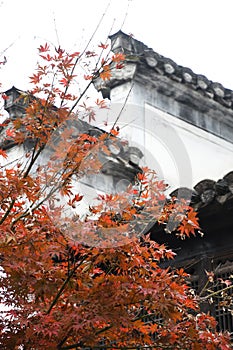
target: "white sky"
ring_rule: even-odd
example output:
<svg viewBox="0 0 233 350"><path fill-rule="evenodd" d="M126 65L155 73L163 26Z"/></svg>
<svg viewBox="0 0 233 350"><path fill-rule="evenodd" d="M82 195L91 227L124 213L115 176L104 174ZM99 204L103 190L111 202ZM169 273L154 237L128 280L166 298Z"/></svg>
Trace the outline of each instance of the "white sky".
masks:
<svg viewBox="0 0 233 350"><path fill-rule="evenodd" d="M191 68L195 73L204 74L211 80L222 83L225 87L233 89L233 47L232 43L233 23L232 17L233 11L233 0L113 0L67 0L63 1L57 0L0 0L0 53L4 52L1 57L6 56L8 62L0 72L0 80L3 84L3 89L7 89L14 85L19 88L28 89L28 76L32 74L36 59L37 47L47 41L57 45L58 41L63 48L69 50L81 51L95 29L107 6L108 8L103 20L95 36L95 43L103 42L109 34L118 31L121 27L124 32L133 34L135 38L143 42L159 53L172 59L179 64Z"/></svg>

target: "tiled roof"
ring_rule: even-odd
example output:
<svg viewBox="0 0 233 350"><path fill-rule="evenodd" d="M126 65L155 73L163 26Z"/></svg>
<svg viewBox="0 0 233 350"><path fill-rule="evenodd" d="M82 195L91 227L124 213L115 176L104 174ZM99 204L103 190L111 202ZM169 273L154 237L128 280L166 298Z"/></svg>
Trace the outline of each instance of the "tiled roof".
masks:
<svg viewBox="0 0 233 350"><path fill-rule="evenodd" d="M198 210L207 206L211 204L223 205L229 200L233 199L233 171L231 171L222 178L216 181L209 179L205 179L196 184L193 189L190 189L182 187L172 192L169 196L177 196L183 198L191 199L191 205Z"/></svg>
<svg viewBox="0 0 233 350"><path fill-rule="evenodd" d="M211 81L203 75L194 73L191 69L177 64L171 59L163 56L156 52L151 48L150 48L143 43L120 31L109 37L112 43L112 51L115 52L123 51L126 55L127 60L135 60L146 65L149 69L154 71L159 75L163 75L168 77L172 80L188 86L192 89L199 92L208 98L216 101L227 108L233 109L233 91L224 87L219 83Z"/></svg>

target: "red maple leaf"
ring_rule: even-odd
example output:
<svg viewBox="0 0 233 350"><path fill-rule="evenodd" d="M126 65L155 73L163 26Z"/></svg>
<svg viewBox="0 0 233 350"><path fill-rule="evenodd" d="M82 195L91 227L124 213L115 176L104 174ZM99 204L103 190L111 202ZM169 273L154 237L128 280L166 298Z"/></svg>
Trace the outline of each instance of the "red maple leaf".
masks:
<svg viewBox="0 0 233 350"><path fill-rule="evenodd" d="M9 95L8 97L7 95L3 93L2 96L3 100L5 100L9 99Z"/></svg>
<svg viewBox="0 0 233 350"><path fill-rule="evenodd" d="M87 80L92 80L93 78L93 76L91 75L84 75L84 79Z"/></svg>
<svg viewBox="0 0 233 350"><path fill-rule="evenodd" d="M102 42L97 46L103 49L107 49L109 45L107 44L103 44Z"/></svg>
<svg viewBox="0 0 233 350"><path fill-rule="evenodd" d="M69 80L65 79L67 78L62 78L64 79L59 80L59 83L64 86L67 87L69 84Z"/></svg>
<svg viewBox="0 0 233 350"><path fill-rule="evenodd" d="M49 46L46 42L44 46L40 45L40 47L38 49L41 54L41 52L45 52L49 51Z"/></svg>
<svg viewBox="0 0 233 350"><path fill-rule="evenodd" d="M7 158L7 154L4 150L0 149L0 156L1 156L6 159Z"/></svg>
<svg viewBox="0 0 233 350"><path fill-rule="evenodd" d="M31 79L31 83L35 84L39 83L41 79L41 75L39 73L37 74L33 74L33 76L29 77Z"/></svg>
<svg viewBox="0 0 233 350"><path fill-rule="evenodd" d="M12 129L7 129L6 132L7 137L11 137L10 138L15 136L15 131Z"/></svg>

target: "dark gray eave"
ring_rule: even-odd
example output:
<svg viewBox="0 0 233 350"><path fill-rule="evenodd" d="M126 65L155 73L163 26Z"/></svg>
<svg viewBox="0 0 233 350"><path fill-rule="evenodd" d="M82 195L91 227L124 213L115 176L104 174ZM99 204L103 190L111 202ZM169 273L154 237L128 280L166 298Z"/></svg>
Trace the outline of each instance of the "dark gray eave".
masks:
<svg viewBox="0 0 233 350"><path fill-rule="evenodd" d="M110 90L115 87L129 81L135 82L142 86L148 97L154 90L154 99L156 102L156 107L172 115L209 132L228 141L232 142L233 128L233 91L225 88L219 83L214 82L210 80L203 75L193 73L191 69L178 65L172 60L161 55L154 51L143 43L120 31L108 37L110 38L113 52L122 52L126 54L125 68L113 71L112 78L107 82L96 84L96 88L106 97Z"/></svg>
<svg viewBox="0 0 233 350"><path fill-rule="evenodd" d="M178 254L174 263L183 266L185 261L197 260L202 256L206 256L213 257L222 256L226 254L233 254L233 238L232 240L233 227L233 170L222 178L217 181L209 179L205 179L201 181L192 189L184 188L180 188L169 195L172 196L178 196L181 198L191 199L191 206L195 208L198 212L199 223L201 230L204 234L203 238L199 233L184 240L177 239L176 234L168 234L164 226L157 223L151 228L151 238L160 243L166 244ZM167 227L170 229L173 227Z"/></svg>
<svg viewBox="0 0 233 350"><path fill-rule="evenodd" d="M103 164L101 171L102 174L113 177L113 181L117 182L122 179L127 179L132 182L133 182L137 174L142 171L138 164L143 155L143 154L137 147L132 147L127 143L119 138L113 136L104 142L109 150L109 155L100 152L100 160ZM25 114L26 108L29 105L20 97L31 97L28 92L23 91L14 87L4 92L9 97L5 101L4 108L9 114L9 116L0 127L0 149L5 150L9 150L18 146L13 140L7 138L5 133L8 128L14 128L12 121L17 118L21 118ZM97 127L91 125L85 121L77 118L76 120L71 119L66 122L66 124L59 126L58 130L54 132L54 137L57 131L57 138L59 138L59 130L65 127L75 129L71 137L71 143L73 138L75 140L79 134L87 134L91 136L98 137L105 133L105 131ZM26 139L23 145L26 150L31 148L35 145L30 139ZM56 110L55 105L54 108Z"/></svg>
<svg viewBox="0 0 233 350"><path fill-rule="evenodd" d="M177 189L170 194L171 197L176 197L190 199L192 207L198 210L208 207L209 208L214 205L220 207L228 202L233 200L233 170L232 172L227 173L224 177L216 181L209 179L204 179L195 185L193 189L190 189L183 187Z"/></svg>

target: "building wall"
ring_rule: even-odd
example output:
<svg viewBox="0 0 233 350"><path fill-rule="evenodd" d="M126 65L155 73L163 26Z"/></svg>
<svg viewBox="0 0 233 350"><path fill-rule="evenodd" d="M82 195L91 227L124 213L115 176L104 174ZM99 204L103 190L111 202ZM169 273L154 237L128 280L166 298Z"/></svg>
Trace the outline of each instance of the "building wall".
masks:
<svg viewBox="0 0 233 350"><path fill-rule="evenodd" d="M201 122L204 118L206 123L207 116L204 112L193 109L190 113L190 122L181 119L179 115L180 111L186 107L173 100L173 105L167 97L165 100L156 87L141 84L135 80L125 83L112 88L110 93L111 103L110 111L107 112L108 127L116 121L117 116L120 116L116 124L120 127L120 136L127 139L131 145L140 148L144 155L141 161L140 165L147 166L156 170L161 178L165 179L171 186L172 189L183 186L191 188L200 181L207 178L217 180L233 169L233 144L225 139L194 125L191 121L194 117ZM99 114L97 120L98 126L104 128L103 121L106 120L106 110ZM213 113L216 118L216 110L213 109ZM186 114L190 112L187 106ZM211 110L209 110L207 115L211 114ZM213 123L210 117L209 123ZM207 126L211 129L211 125Z"/></svg>

